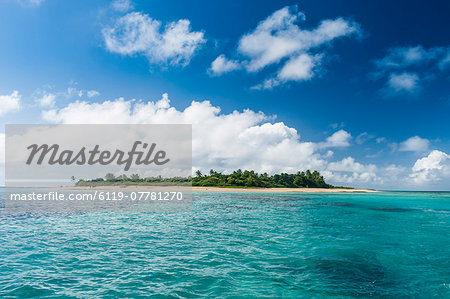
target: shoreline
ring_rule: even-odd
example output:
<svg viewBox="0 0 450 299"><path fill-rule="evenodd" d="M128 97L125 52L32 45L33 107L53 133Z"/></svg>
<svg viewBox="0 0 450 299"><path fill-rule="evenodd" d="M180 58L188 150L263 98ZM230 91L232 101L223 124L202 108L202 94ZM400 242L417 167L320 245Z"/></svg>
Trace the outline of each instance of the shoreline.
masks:
<svg viewBox="0 0 450 299"><path fill-rule="evenodd" d="M371 193L378 192L380 191L365 189L337 189L315 188L246 188L210 187L192 187L192 191L201 192L259 192L282 193L290 192L311 193Z"/></svg>
<svg viewBox="0 0 450 299"><path fill-rule="evenodd" d="M200 187L196 186L192 187L180 186L97 186L93 187L83 186L75 186L73 187L64 187L61 189L72 190L112 190L137 191L135 190L146 191L156 190L163 191L171 191L183 189L187 189L186 191L192 190L194 192L237 192L260 193L264 192L269 193L286 193L290 192L309 193L375 193L381 191L366 189L348 189L304 188L246 188L224 187Z"/></svg>

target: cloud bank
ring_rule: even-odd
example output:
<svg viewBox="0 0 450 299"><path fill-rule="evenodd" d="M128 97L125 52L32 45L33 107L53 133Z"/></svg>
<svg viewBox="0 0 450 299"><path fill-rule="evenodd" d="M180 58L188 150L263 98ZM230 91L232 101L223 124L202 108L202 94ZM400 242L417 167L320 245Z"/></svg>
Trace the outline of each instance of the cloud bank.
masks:
<svg viewBox="0 0 450 299"><path fill-rule="evenodd" d="M390 188L414 188L413 182L418 186L424 182L423 177L429 178L433 172L418 166L403 167L397 165L377 166L373 164L365 164L348 155L340 160L333 159L334 155L333 151L351 147L353 138L350 133L342 129L335 132L320 142L310 142L302 139L297 129L288 126L282 122L275 122L273 117L260 112L249 110L222 113L220 107L214 106L208 101L194 101L182 111L171 106L168 95L164 94L160 100L154 101L127 100L123 98L95 103L78 100L62 108L45 110L42 116L45 121L53 123L87 124L91 123L106 124L163 124L180 123L193 124L193 170L200 169L205 172L211 169L228 172L239 168L271 173L282 172L295 172L308 169L319 170L330 183L338 185L349 185L357 187ZM415 136L401 144L403 150L426 151L424 144L429 145L425 139Z"/></svg>
<svg viewBox="0 0 450 299"><path fill-rule="evenodd" d="M331 153L322 153L322 148L349 147L350 134L343 130L337 131L321 143L302 141L297 130L287 126L281 122L271 122L273 118L261 112L256 112L248 109L241 112L237 111L227 114L221 113L221 109L212 105L209 101L198 102L194 101L185 110L178 110L170 105L168 95L164 94L160 100L155 102L129 101L122 98L100 103L90 103L83 101L76 101L60 109L51 109L43 112L43 119L50 122L59 123L97 123L101 124L124 123L157 123L161 124L178 123L184 123L193 124L193 157L194 169L208 170L212 168L222 171L231 171L239 168L271 173L280 172L295 172L300 170L313 169L323 170L328 168L326 159ZM333 176L333 169L327 173Z"/></svg>

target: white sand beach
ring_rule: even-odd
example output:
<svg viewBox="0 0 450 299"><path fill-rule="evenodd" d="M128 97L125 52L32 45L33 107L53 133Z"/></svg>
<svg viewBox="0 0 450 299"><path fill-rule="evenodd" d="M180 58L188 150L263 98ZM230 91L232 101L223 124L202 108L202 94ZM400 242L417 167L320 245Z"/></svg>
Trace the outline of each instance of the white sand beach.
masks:
<svg viewBox="0 0 450 299"><path fill-rule="evenodd" d="M244 188L222 187L198 187L194 186L191 191L198 192L266 192L281 193L292 192L315 193L368 193L379 192L379 191L367 189L340 189L312 188ZM88 187L83 186L81 187L65 187L62 189L81 190L113 190L134 191L138 190L145 191L156 191L154 190L163 191L165 190L170 191L188 191L192 187L168 186L104 186Z"/></svg>
<svg viewBox="0 0 450 299"><path fill-rule="evenodd" d="M337 189L315 188L232 188L210 187L192 187L192 191L205 192L274 192L278 193L289 192L296 192L319 193L363 193L378 192L380 191L365 189Z"/></svg>

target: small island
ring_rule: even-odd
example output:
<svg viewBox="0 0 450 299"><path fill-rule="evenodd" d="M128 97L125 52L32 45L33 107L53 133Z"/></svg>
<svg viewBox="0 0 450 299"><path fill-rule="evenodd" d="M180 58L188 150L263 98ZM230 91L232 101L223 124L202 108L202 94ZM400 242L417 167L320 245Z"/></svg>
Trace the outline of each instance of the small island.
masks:
<svg viewBox="0 0 450 299"><path fill-rule="evenodd" d="M90 180L85 180L81 179L77 181L72 176L76 188L122 188L129 189L160 186L192 186L192 191L233 191L244 192L248 191L253 192L373 192L373 190L361 189L356 189L349 187L334 186L326 183L322 175L317 171L300 171L294 174L283 173L271 175L264 173L260 174L252 170L243 170L239 169L229 174L224 174L211 169L208 174L204 174L199 170L196 171L195 176L164 178L160 176L156 177L152 177L142 178L137 174L115 176L110 172L103 178L98 178Z"/></svg>

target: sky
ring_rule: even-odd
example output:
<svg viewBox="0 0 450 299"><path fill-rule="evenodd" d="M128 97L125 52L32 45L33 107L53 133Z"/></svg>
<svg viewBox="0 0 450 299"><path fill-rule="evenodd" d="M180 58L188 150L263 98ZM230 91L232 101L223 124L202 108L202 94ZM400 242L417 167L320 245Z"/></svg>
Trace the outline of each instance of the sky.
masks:
<svg viewBox="0 0 450 299"><path fill-rule="evenodd" d="M212 168L226 173L239 168L271 173L318 169L331 184L387 190L450 190L450 41L448 12L450 7L449 1L185 1L142 1L120 0L112 1L0 0L0 169L4 169L4 125L19 123L193 123L193 169L207 171Z"/></svg>

